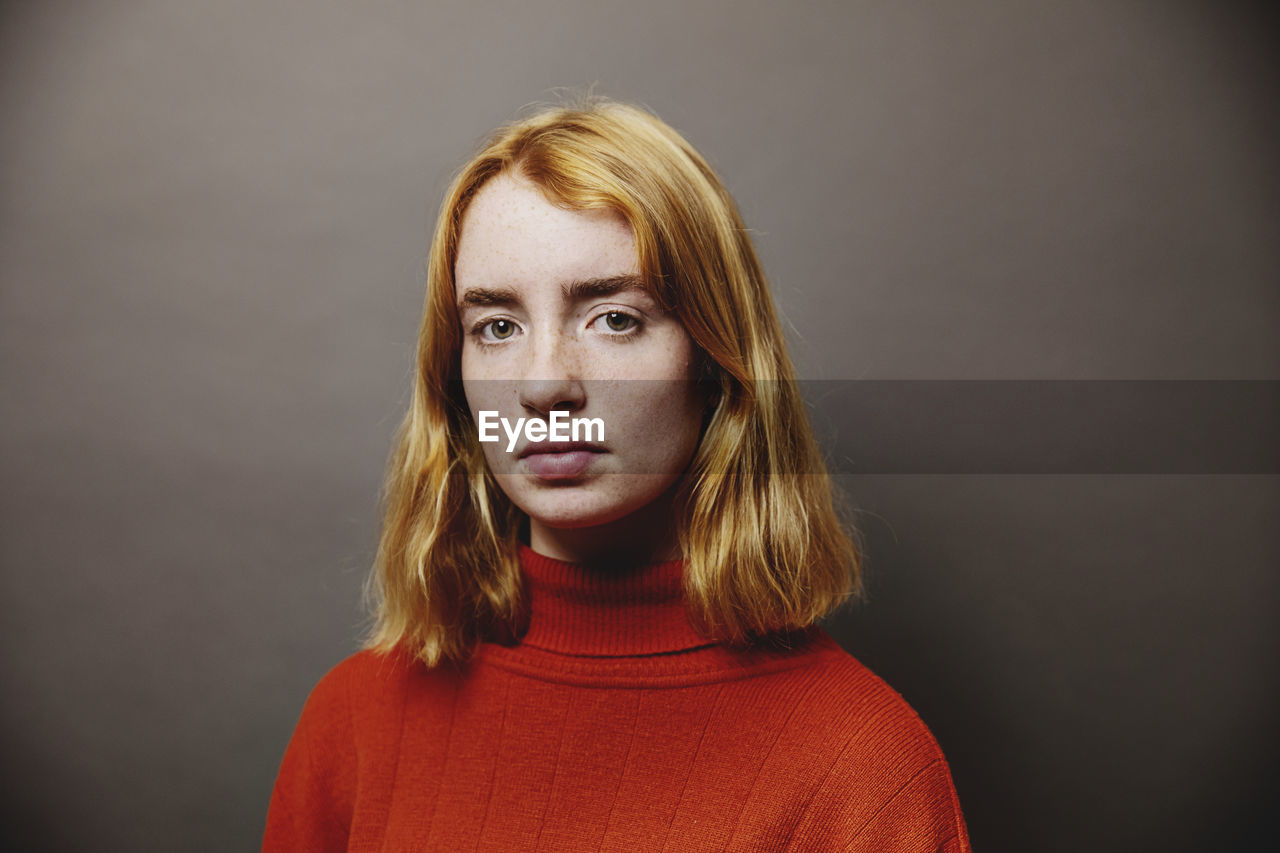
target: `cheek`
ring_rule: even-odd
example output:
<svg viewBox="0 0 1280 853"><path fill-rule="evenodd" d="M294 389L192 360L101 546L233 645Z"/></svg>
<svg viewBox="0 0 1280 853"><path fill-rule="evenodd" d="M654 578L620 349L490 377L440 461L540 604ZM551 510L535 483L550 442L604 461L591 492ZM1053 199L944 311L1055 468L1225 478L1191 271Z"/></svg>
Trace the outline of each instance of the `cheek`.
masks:
<svg viewBox="0 0 1280 853"><path fill-rule="evenodd" d="M627 401L623 410L627 437L637 448L643 447L646 456L668 458L688 455L697 444L702 426L702 404L692 393L691 383L681 380L639 384L660 385L660 392Z"/></svg>
<svg viewBox="0 0 1280 853"><path fill-rule="evenodd" d="M483 371L481 370L482 362L476 359L471 347L464 344L459 355L459 375L465 387L469 382L473 382L481 377Z"/></svg>
<svg viewBox="0 0 1280 853"><path fill-rule="evenodd" d="M501 401L512 396L512 383L508 380L504 380L482 370L462 368L461 373L461 382L464 395L473 413L478 409L497 409Z"/></svg>

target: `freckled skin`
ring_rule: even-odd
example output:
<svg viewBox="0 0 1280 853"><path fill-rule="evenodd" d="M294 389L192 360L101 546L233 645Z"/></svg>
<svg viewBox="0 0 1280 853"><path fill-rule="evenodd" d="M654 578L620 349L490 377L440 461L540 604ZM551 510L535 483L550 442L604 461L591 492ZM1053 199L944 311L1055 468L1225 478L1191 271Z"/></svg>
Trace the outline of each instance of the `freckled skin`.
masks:
<svg viewBox="0 0 1280 853"><path fill-rule="evenodd" d="M455 268L456 297L473 288L510 288L517 295L513 304L466 307L463 311L461 370L464 390L474 421L480 410L496 411L513 423L520 417L545 419L552 408L565 410L574 418L603 418L605 450L578 479L554 481L537 478L517 455L526 442L522 436L514 453L506 452L506 441L481 445L502 490L530 518L530 546L560 560L588 561L618 553L649 560L677 557L670 518L672 494L696 448L706 400L693 383L696 346L677 318L664 314L646 294L633 290L573 300L561 288L571 282L638 274L638 254L629 225L612 211L574 211L555 206L523 176L502 174L487 182L474 197L463 219Z"/></svg>

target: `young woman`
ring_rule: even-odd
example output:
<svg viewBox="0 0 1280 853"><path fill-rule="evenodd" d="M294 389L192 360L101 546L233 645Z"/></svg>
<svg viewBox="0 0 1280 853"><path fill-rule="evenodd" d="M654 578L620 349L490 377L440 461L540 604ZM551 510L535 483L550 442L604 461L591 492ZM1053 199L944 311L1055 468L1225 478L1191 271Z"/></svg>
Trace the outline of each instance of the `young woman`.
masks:
<svg viewBox="0 0 1280 853"><path fill-rule="evenodd" d="M545 110L499 130L462 171L447 195L432 244L413 398L388 469L384 526L373 578L378 619L367 649L339 664L313 689L285 755L269 808L265 850L748 850L969 851L968 837L946 763L931 734L902 698L836 645L815 623L858 588L858 553L836 514L830 483L811 435L767 284L735 205L708 165L678 134L647 112L610 101Z"/></svg>

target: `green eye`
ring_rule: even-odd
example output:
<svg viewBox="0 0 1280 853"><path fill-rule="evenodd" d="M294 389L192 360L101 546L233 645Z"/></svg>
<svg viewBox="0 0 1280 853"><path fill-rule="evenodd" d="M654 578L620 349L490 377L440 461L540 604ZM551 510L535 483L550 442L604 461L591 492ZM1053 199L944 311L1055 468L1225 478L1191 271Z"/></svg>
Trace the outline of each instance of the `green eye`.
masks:
<svg viewBox="0 0 1280 853"><path fill-rule="evenodd" d="M494 338L499 339L505 339L510 337L514 331L514 326L510 321L499 319L491 322L489 327Z"/></svg>

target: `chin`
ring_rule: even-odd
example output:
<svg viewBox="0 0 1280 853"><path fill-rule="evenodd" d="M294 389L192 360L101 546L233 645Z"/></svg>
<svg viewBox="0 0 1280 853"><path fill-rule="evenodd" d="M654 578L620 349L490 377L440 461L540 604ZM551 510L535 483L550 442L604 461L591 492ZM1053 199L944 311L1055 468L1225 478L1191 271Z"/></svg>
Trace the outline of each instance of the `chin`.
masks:
<svg viewBox="0 0 1280 853"><path fill-rule="evenodd" d="M629 509L568 510L563 508L556 508L530 505L521 508L530 518L549 528L562 529L577 529L601 526L625 517L633 510Z"/></svg>
<svg viewBox="0 0 1280 853"><path fill-rule="evenodd" d="M546 527L565 530L597 527L620 521L651 506L657 510L656 503L679 479L668 475L615 475L582 482L552 484L544 483L531 483L524 477L499 478L500 484L516 507L532 520Z"/></svg>
<svg viewBox="0 0 1280 853"><path fill-rule="evenodd" d="M571 494L575 489L567 488L560 491L528 496L527 500L515 501L518 507L532 519L547 527L561 529L577 529L601 526L623 519L647 505L651 501L640 498L634 501L618 501L588 494Z"/></svg>

